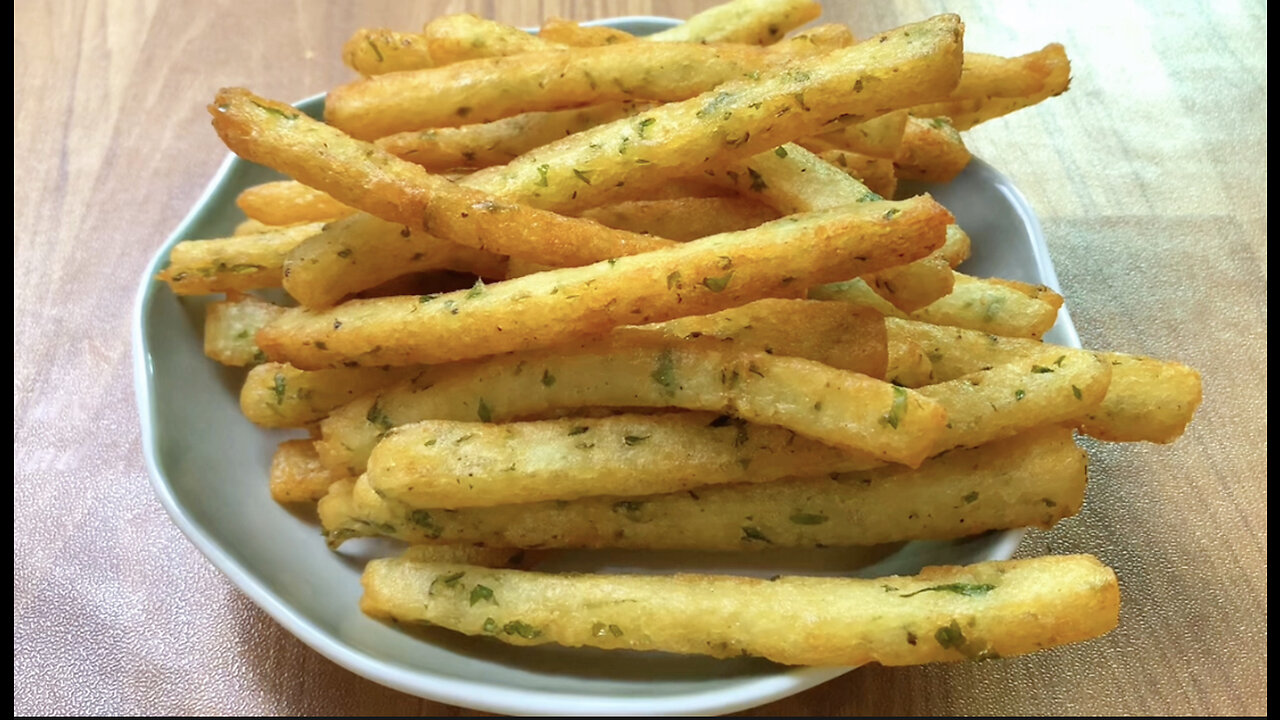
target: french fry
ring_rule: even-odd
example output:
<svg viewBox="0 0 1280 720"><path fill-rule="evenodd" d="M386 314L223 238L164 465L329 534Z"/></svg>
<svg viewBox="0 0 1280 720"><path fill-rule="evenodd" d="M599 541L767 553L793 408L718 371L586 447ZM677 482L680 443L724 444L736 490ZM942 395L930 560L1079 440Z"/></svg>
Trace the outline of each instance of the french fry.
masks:
<svg viewBox="0 0 1280 720"><path fill-rule="evenodd" d="M430 67L434 65L426 37L422 34L400 32L384 28L358 29L343 46L342 57L345 64L362 75L369 76Z"/></svg>
<svg viewBox="0 0 1280 720"><path fill-rule="evenodd" d="M343 217L354 212L352 208L343 204L324 192L300 183L285 181L273 181L246 188L237 196L236 204L248 217L269 225L282 226L304 223L327 221Z"/></svg>
<svg viewBox="0 0 1280 720"><path fill-rule="evenodd" d="M514 27L466 13L439 16L426 24L423 31L434 66L442 66L468 60L509 56L532 52L541 52L563 49L561 45L533 35Z"/></svg>
<svg viewBox="0 0 1280 720"><path fill-rule="evenodd" d="M663 200L645 200L629 201L587 210L579 215L612 228L685 242L712 235L749 229L779 218L779 213L769 206L749 198L733 197L692 198L686 197Z"/></svg>
<svg viewBox="0 0 1280 720"><path fill-rule="evenodd" d="M320 232L294 247L284 262L283 287L299 302L308 307L329 307L347 297L409 273L443 269L465 272L489 278L505 278L508 262L504 256L434 237L364 213L360 213L329 224Z"/></svg>
<svg viewBox="0 0 1280 720"><path fill-rule="evenodd" d="M946 325L982 331L1005 336L1039 338L1053 326L1062 303L1061 296L1045 287L998 279L982 279L956 273L952 292L929 305L910 314L910 318L939 325Z"/></svg>
<svg viewBox="0 0 1280 720"><path fill-rule="evenodd" d="M624 31L606 26L587 26L568 19L552 17L545 20L540 28L538 35L541 39L575 47L595 47L635 41L640 38Z"/></svg>
<svg viewBox="0 0 1280 720"><path fill-rule="evenodd" d="M623 340L580 348L497 357L483 362L433 369L432 374L359 399L333 413L322 422L322 438L316 444L323 461L334 473L355 475L364 471L369 453L382 435L398 425L429 419L498 422L541 415L552 409L575 407L639 407L680 408L730 414L757 423L778 425L842 448L865 451L881 459L915 466L934 449L946 421L945 412L933 402L920 402L916 393L858 373L838 370L810 360L738 349L715 341L661 343L646 338L640 342Z"/></svg>
<svg viewBox="0 0 1280 720"><path fill-rule="evenodd" d="M912 113L920 117L948 117L957 130L968 130L980 123L1038 103L1067 91L1070 79L1070 63L1061 45L1051 44L1042 50L1023 58L1035 57L1034 62L1043 65L1035 72L1043 74L1043 83L1038 91L1001 97L968 97L926 104L912 108ZM1015 58L1012 62L1017 62L1022 59Z"/></svg>
<svg viewBox="0 0 1280 720"><path fill-rule="evenodd" d="M907 124L899 154L894 163L898 176L904 179L943 183L952 181L968 164L972 157L959 134L946 118L921 118L911 117Z"/></svg>
<svg viewBox="0 0 1280 720"><path fill-rule="evenodd" d="M483 192L462 187L370 145L350 138L288 106L256 97L244 89L223 89L209 108L219 135L233 151L254 162L271 166L377 217L456 242L503 255L520 254L547 264L574 265L670 245L661 240L610 229L591 222L496 200Z"/></svg>
<svg viewBox="0 0 1280 720"><path fill-rule="evenodd" d="M904 108L860 123L846 123L813 138L828 143L833 147L848 150L870 156L893 160L898 154L909 113Z"/></svg>
<svg viewBox="0 0 1280 720"><path fill-rule="evenodd" d="M245 380L239 398L241 410L249 420L262 427L275 428L303 427L321 420L331 412L365 394L429 371L424 368L411 367L401 368L340 368L310 371L303 371L286 364L266 362L251 368Z"/></svg>
<svg viewBox="0 0 1280 720"><path fill-rule="evenodd" d="M818 26L784 39L766 47L766 53L797 53L803 56L812 54L816 51L827 52L847 47L857 42L847 25L836 23L829 23Z"/></svg>
<svg viewBox="0 0 1280 720"><path fill-rule="evenodd" d="M255 333L269 321L284 311L282 307L251 296L243 296L236 299L212 303L207 306L204 329L204 352L206 356L224 365L245 366L264 362L268 359L254 341Z"/></svg>
<svg viewBox="0 0 1280 720"><path fill-rule="evenodd" d="M1201 376L1194 370L1182 364L1122 353L1104 352L1097 355L1111 367L1111 382L1101 403L1076 421L1085 434L1107 441L1168 443L1181 436L1202 400ZM996 336L976 331L888 318L890 364L908 364L914 360L907 343L922 348L930 361L930 376L924 383L945 381L998 364L1052 354L1054 347L1032 340ZM908 375L904 385L917 386L918 376ZM1045 364L1043 368L1056 370L1055 364Z"/></svg>
<svg viewBox="0 0 1280 720"><path fill-rule="evenodd" d="M891 198L895 196L897 187L897 176L894 162L888 159L875 157L836 148L820 151L819 157L842 170L865 185L871 190L884 197Z"/></svg>
<svg viewBox="0 0 1280 720"><path fill-rule="evenodd" d="M197 295L231 291L238 292L267 288L281 287L284 263L288 253L309 238L319 233L324 223L308 223L219 239L183 241L175 245L170 252L168 266L156 277L168 284L174 293L180 295Z"/></svg>
<svg viewBox="0 0 1280 720"><path fill-rule="evenodd" d="M1066 427L1043 427L1013 438L932 458L915 470L894 466L844 474L743 485L709 486L698 490L638 497L603 497L454 510L415 508L379 497L365 478L335 484L317 506L322 526L331 547L355 537L386 535L416 544L475 543L493 547L760 550L771 548L859 546L918 539L954 539L993 530L1027 526L1048 527L1078 512L1084 500L1087 459Z"/></svg>
<svg viewBox="0 0 1280 720"><path fill-rule="evenodd" d="M247 219L237 224L233 232L234 236L252 235L263 232L280 229L292 226L279 226L269 225L258 220Z"/></svg>
<svg viewBox="0 0 1280 720"><path fill-rule="evenodd" d="M900 333L889 335L886 345L887 357L886 379L896 385L917 388L934 382L931 363L920 343ZM867 293L875 296L868 288Z"/></svg>
<svg viewBox="0 0 1280 720"><path fill-rule="evenodd" d="M269 475L269 487L272 498L279 503L315 502L324 497L333 481L319 460L312 441L307 438L282 442L272 458Z"/></svg>
<svg viewBox="0 0 1280 720"><path fill-rule="evenodd" d="M492 122L393 134L379 139L376 144L390 153L421 166L432 172L442 172L459 168L481 168L504 164L530 150L580 131L636 113L645 106L632 102L623 101L553 112L526 113Z"/></svg>
<svg viewBox="0 0 1280 720"><path fill-rule="evenodd" d="M748 43L766 45L779 41L787 32L818 17L821 12L821 4L812 0L732 0L694 15L678 26L647 36L647 40L655 42L706 43Z"/></svg>
<svg viewBox="0 0 1280 720"><path fill-rule="evenodd" d="M953 100L970 99L1023 97L1042 91L1056 70L1069 63L1063 46L1054 42L1040 50L1013 58L981 53L966 53L961 79L951 96Z"/></svg>
<svg viewBox="0 0 1280 720"><path fill-rule="evenodd" d="M710 313L761 298L797 295L808 285L870 272L921 257L942 245L950 214L926 195L905 201L875 205L860 204L826 212L792 216L745 231L713 236L638 256L624 257L584 267L559 269L435 297L401 297L351 301L326 311L294 307L258 333L257 341L271 359L286 361L306 370L347 364L370 365L436 364L599 337L620 325L658 322L686 315Z"/></svg>
<svg viewBox="0 0 1280 720"><path fill-rule="evenodd" d="M425 421L394 428L376 445L368 461L367 481L381 496L416 507L453 508L514 504L602 495L629 496L674 492L712 484L768 482L782 478L869 469L884 464L866 454L842 451L777 426L753 425L726 415L685 413L652 415L620 415L595 419L574 418L501 424L447 421Z"/></svg>
<svg viewBox="0 0 1280 720"><path fill-rule="evenodd" d="M758 76L730 81L699 97L660 106L630 118L599 126L532 151L504 166L481 170L466 179L467 185L506 198L565 213L600 204L598 199L620 183L634 190L658 186L670 178L701 173L706 157L725 162L747 158L820 131L835 119L856 123L917 102L914 98L948 94L959 76L962 28L956 16L943 16L892 31L853 46L812 58L792 58L783 68L759 72Z"/></svg>
<svg viewBox="0 0 1280 720"><path fill-rule="evenodd" d="M1118 624L1119 591L1115 573L1091 556L1079 555L982 563L965 567L925 567L919 575L866 579L803 577L756 578L685 574L675 576L550 574L398 559L370 561L363 576L362 610L375 618L428 624L521 646L546 645L671 652L719 657L761 657L787 665L858 666L873 662L891 666L1008 657L1103 636Z"/></svg>

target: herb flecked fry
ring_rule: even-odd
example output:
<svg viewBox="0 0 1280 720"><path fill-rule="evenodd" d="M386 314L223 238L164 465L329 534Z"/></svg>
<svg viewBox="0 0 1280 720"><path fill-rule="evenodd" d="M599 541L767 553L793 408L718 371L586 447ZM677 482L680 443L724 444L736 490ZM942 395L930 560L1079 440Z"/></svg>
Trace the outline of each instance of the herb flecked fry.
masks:
<svg viewBox="0 0 1280 720"><path fill-rule="evenodd" d="M1097 637L1111 631L1118 623L1119 591L1115 573L1093 557L1078 554L984 563L968 566L925 567L918 575L865 579L800 577L756 578L685 574L671 576L548 574L419 561L409 558L375 560L366 567L361 608L374 617L402 622L423 622L516 645L558 644L575 647L663 651L719 657L755 656L790 665L855 666L871 663L902 665L1009 657Z"/></svg>
<svg viewBox="0 0 1280 720"><path fill-rule="evenodd" d="M260 232L217 239L184 241L175 245L170 252L168 266L156 277L168 284L173 292L180 295L198 295L231 291L240 292L259 289L280 287L286 258L293 249L322 230L322 222L278 228L270 228Z"/></svg>

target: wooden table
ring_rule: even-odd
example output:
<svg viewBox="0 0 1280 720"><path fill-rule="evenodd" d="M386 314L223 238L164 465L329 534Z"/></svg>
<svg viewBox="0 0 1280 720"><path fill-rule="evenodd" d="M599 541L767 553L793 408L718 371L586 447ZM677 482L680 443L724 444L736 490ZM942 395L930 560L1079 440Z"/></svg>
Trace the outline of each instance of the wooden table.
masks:
<svg viewBox="0 0 1280 720"><path fill-rule="evenodd" d="M1203 372L1205 402L1189 431L1173 446L1092 445L1093 481L1083 515L1025 540L1021 554L1094 552L1118 571L1124 598L1120 629L1098 641L998 663L895 669L869 667L757 711L772 714L1227 714L1267 712L1267 423L1266 6L1257 0L1233 3L1134 1L827 2L826 16L865 34L945 10L967 20L967 48L1016 55L1061 40L1073 58L1073 90L1039 108L981 127L967 136L974 152L1015 179L1041 217L1074 320L1086 345L1182 360ZM439 12L470 10L516 25L535 25L543 16L685 15L711 4L702 0L541 2L324 2L23 0L15 5L14 212L15 713L457 714L460 710L385 689L329 663L277 626L215 571L169 521L146 483L132 389L128 317L143 265L197 198L226 152L210 129L204 106L221 85L245 85L270 98L299 99L350 79L338 49L360 25L413 29Z"/></svg>

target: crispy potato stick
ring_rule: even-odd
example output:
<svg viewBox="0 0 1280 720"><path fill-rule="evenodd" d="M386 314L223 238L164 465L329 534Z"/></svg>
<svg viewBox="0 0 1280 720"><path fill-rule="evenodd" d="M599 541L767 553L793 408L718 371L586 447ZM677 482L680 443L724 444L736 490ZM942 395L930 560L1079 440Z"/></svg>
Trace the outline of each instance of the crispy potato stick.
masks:
<svg viewBox="0 0 1280 720"><path fill-rule="evenodd" d="M870 156L893 160L898 154L909 113L905 110L899 110L859 123L842 124L838 127L815 137L830 144L834 147L848 150Z"/></svg>
<svg viewBox="0 0 1280 720"><path fill-rule="evenodd" d="M333 413L322 422L322 438L317 445L325 464L338 474L356 475L363 471L369 453L382 434L399 425L428 419L497 422L540 416L559 408L600 407L674 407L730 414L758 423L779 425L844 448L867 451L880 458L916 465L933 448L946 418L933 403L918 403L916 394L858 373L840 370L809 360L743 350L718 342L671 341L658 347L654 338L643 338L638 346L634 338L578 348L560 348L553 352L517 354L459 366L433 368L430 374L359 399Z"/></svg>
<svg viewBox="0 0 1280 720"><path fill-rule="evenodd" d="M507 260L504 256L441 239L364 213L360 213L330 224L321 232L295 247L284 261L283 287L303 305L310 307L329 307L347 297L408 273L445 269L469 273L490 278L504 278L507 272Z"/></svg>
<svg viewBox="0 0 1280 720"><path fill-rule="evenodd" d="M969 259L971 252L971 238L958 226L953 224L947 227L946 243L936 253L946 258L953 269Z"/></svg>
<svg viewBox="0 0 1280 720"><path fill-rule="evenodd" d="M593 128L530 152L506 165L478 171L467 179L467 185L509 199L567 213L600 204L598 199L620 183L633 189L659 186L671 178L700 174L708 157L724 162L750 157L823 130L832 120L862 121L917 102L912 98L946 95L957 81L961 59L962 25L955 16L941 16L891 31L854 46L817 57L792 59L784 67L728 82L697 98L663 105L630 118Z"/></svg>
<svg viewBox="0 0 1280 720"><path fill-rule="evenodd" d="M718 340L723 346L813 360L834 368L847 370L882 379L887 367L887 336L882 315L866 308L852 308L843 304L794 299L764 299L709 315L690 316L651 325L619 327L610 335L617 340L643 342L647 338L656 338L662 341L707 338Z"/></svg>
<svg viewBox="0 0 1280 720"><path fill-rule="evenodd" d="M333 480L319 460L312 441L307 438L282 442L272 458L269 475L269 485L272 498L279 503L315 502L324 497Z"/></svg>
<svg viewBox="0 0 1280 720"><path fill-rule="evenodd" d="M637 41L637 37L624 31L604 26L584 26L575 21L556 17L545 19L537 35L544 40L574 47L595 47Z"/></svg>
<svg viewBox="0 0 1280 720"><path fill-rule="evenodd" d="M401 132L492 121L531 111L550 111L614 101L639 100L666 102L690 99L725 82L787 61L793 54L768 55L755 48L740 46L714 46L678 43L627 43L591 48L570 48L483 59L409 72L367 78L335 88L326 96L325 121L355 137L370 140Z"/></svg>
<svg viewBox="0 0 1280 720"><path fill-rule="evenodd" d="M804 212L839 207L852 203L882 200L880 196L853 177L799 145L787 144L737 163L732 163L719 172L712 171L710 177L748 197L757 197L784 213ZM873 290L900 309L913 311L934 302L952 290L955 281L947 261L953 251L943 258L941 248L931 256L863 277ZM891 215L894 211L886 206L884 212Z"/></svg>
<svg viewBox="0 0 1280 720"><path fill-rule="evenodd" d="M1038 103L1046 99L1059 95L1068 89L1070 78L1070 64L1061 45L1053 44L1040 51L1040 59L1048 67L1041 90L1019 96L970 98L930 103L912 108L912 113L920 117L948 117L957 130L968 130L980 123Z"/></svg>
<svg viewBox="0 0 1280 720"><path fill-rule="evenodd" d="M827 162L836 166L865 185L871 190L884 197L891 198L895 196L897 187L897 177L894 161L835 148L820 151L819 156Z"/></svg>
<svg viewBox="0 0 1280 720"><path fill-rule="evenodd" d="M283 312L284 308L251 296L244 296L237 299L212 303L207 306L204 330L204 351L206 356L224 365L243 366L265 362L267 358L254 341L255 333L271 319Z"/></svg>
<svg viewBox="0 0 1280 720"><path fill-rule="evenodd" d="M442 66L466 60L500 57L532 52L541 52L564 49L562 45L530 34L512 26L486 19L467 13L441 15L427 23L423 30L434 66Z"/></svg>
<svg viewBox="0 0 1280 720"><path fill-rule="evenodd" d="M630 498L604 497L456 510L417 508L379 498L365 479L335 484L317 508L329 544L335 547L351 537L386 535L417 543L476 543L497 547L755 550L786 547L839 547L925 539L954 539L993 530L1027 526L1049 527L1079 511L1085 495L1087 456L1074 442L1069 428L1047 427L974 449L958 450L930 460L915 470L893 465L861 472L747 485L710 486L698 490Z"/></svg>
<svg viewBox="0 0 1280 720"><path fill-rule="evenodd" d="M373 617L398 622L419 622L524 647L547 644L733 657L762 657L785 665L856 666L874 662L891 666L1009 657L1095 638L1110 632L1118 624L1119 590L1115 573L1092 556L1073 555L924 568L919 575L868 579L805 577L754 578L687 574L668 576L539 573L399 558L370 561L362 578L362 610Z"/></svg>
<svg viewBox="0 0 1280 720"><path fill-rule="evenodd" d="M1053 326L1062 303L1062 297L1046 287L1006 280L976 278L955 272L955 283L952 293L910 315L911 319L942 325L961 327L1005 336L1039 338Z"/></svg>
<svg viewBox="0 0 1280 720"><path fill-rule="evenodd" d="M250 235L269 231L283 229L291 226L279 226L269 225L260 221L251 219L247 219L237 224L233 232L234 236Z"/></svg>
<svg viewBox="0 0 1280 720"><path fill-rule="evenodd" d="M772 481L782 478L869 469L884 464L865 454L842 451L777 426L753 425L731 416L701 413L622 415L596 419L575 418L502 424L429 420L394 428L379 442L369 458L367 475L370 486L386 497L415 507L452 508L513 504L601 495L630 496L674 492L704 485Z"/></svg>
<svg viewBox="0 0 1280 720"><path fill-rule="evenodd" d="M889 335L886 345L888 358L885 378L896 385L917 388L934 382L931 363L922 346L917 342L900 334Z"/></svg>
<svg viewBox="0 0 1280 720"><path fill-rule="evenodd" d="M517 254L548 264L578 265L670 245L661 240L609 229L592 222L514 204L500 203L486 193L460 186L370 145L350 138L288 106L259 98L242 89L223 89L210 109L216 129L229 148L246 159L268 165L387 221L400 223L431 235L503 255Z"/></svg>
<svg viewBox="0 0 1280 720"><path fill-rule="evenodd" d="M345 65L366 76L433 67L433 63L426 36L416 33L405 33L383 28L358 29L343 47L342 55Z"/></svg>
<svg viewBox="0 0 1280 720"><path fill-rule="evenodd" d="M343 204L324 192L300 183L288 181L273 181L247 188L238 195L235 204L251 219L255 219L269 225L281 226L337 219L353 213L354 209Z"/></svg>
<svg viewBox="0 0 1280 720"><path fill-rule="evenodd" d="M848 26L837 23L826 23L784 39L766 48L767 53L798 53L802 55L810 55L817 51L826 52L847 47L857 42Z"/></svg>
<svg viewBox="0 0 1280 720"><path fill-rule="evenodd" d="M1182 364L1120 353L1108 352L1097 354L1111 369L1111 382L1101 404L1076 420L1082 432L1102 440L1125 442L1130 441L1171 442L1181 435L1191 420L1202 399L1200 373ZM908 344L918 344L931 361L931 377L926 383L945 381L994 365L1051 353L1055 348L1033 340L1001 337L975 331L888 318L890 363L910 363ZM1056 363L1041 367L1057 372ZM906 386L919 387L912 382L901 382Z"/></svg>
<svg viewBox="0 0 1280 720"><path fill-rule="evenodd" d="M411 367L401 368L338 368L325 370L303 371L286 364L267 362L250 369L240 393L240 408L247 418L259 426L274 428L303 427L321 420L334 410L369 392L381 389L424 372L424 368Z"/></svg>
<svg viewBox="0 0 1280 720"><path fill-rule="evenodd" d="M741 197L727 197L697 198L686 197L663 200L635 200L587 210L579 215L613 228L661 237L680 242L684 242L712 235L749 229L779 218L779 213L769 206L753 199Z"/></svg>
<svg viewBox="0 0 1280 720"><path fill-rule="evenodd" d="M168 266L156 278L167 283L174 293L180 295L197 295L231 291L239 292L281 286L283 266L288 253L304 241L320 232L324 223L309 223L219 239L183 241L175 245L170 253Z"/></svg>
<svg viewBox="0 0 1280 720"><path fill-rule="evenodd" d="M655 42L704 43L748 43L766 45L779 41L787 32L816 18L821 14L821 4L812 0L732 0L694 15L678 26L647 36L647 40Z"/></svg>
<svg viewBox="0 0 1280 720"><path fill-rule="evenodd" d="M1012 58L980 53L966 53L961 79L951 96L952 100L994 98L1013 98L1029 96L1042 91L1055 71L1069 62L1062 44L1053 43L1035 52Z"/></svg>
<svg viewBox="0 0 1280 720"><path fill-rule="evenodd" d="M564 268L434 297L404 297L351 301L327 311L293 308L258 333L257 342L272 359L286 361L307 370L353 363L364 365L434 364L549 346L604 335L617 326L661 321L691 314L705 314L766 297L793 296L809 285L866 273L919 258L942 245L950 214L927 195L896 203L862 204L825 212L790 216L746 231L717 235L638 256L624 257L579 268Z"/></svg>
<svg viewBox="0 0 1280 720"><path fill-rule="evenodd" d="M391 153L434 172L442 172L459 168L481 168L504 164L530 150L580 131L633 114L646 106L632 102L623 101L561 111L527 113L487 123L400 133L381 138L375 144Z"/></svg>
<svg viewBox="0 0 1280 720"><path fill-rule="evenodd" d="M1088 351L1049 346L1038 355L1005 363L949 381L919 388L918 392L937 401L946 409L947 423L934 451L940 452L959 447L974 447L1044 425L1075 421L1096 410L1107 392L1112 376L1110 364Z"/></svg>
<svg viewBox="0 0 1280 720"><path fill-rule="evenodd" d="M946 118L931 118L927 119L912 117L907 123L899 155L893 163L897 170L898 176L904 179L943 183L952 181L968 164L972 157L959 134Z"/></svg>

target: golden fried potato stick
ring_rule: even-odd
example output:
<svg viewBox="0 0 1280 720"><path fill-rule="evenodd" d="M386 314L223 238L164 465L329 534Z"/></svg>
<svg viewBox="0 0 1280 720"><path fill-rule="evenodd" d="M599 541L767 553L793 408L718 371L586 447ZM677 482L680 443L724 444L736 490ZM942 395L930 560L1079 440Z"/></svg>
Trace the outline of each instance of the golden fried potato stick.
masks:
<svg viewBox="0 0 1280 720"><path fill-rule="evenodd" d="M757 425L726 415L699 412L650 415L627 414L595 419L578 418L498 424L430 420L394 428L376 445L368 461L368 484L386 498L416 507L449 508L503 505L604 495L627 496L667 493L713 484L768 482L782 478L869 469L884 464L864 453L843 451L777 426Z"/></svg>
<svg viewBox="0 0 1280 720"><path fill-rule="evenodd" d="M962 172L972 158L959 133L946 118L920 118L912 117L907 124L898 156L893 162L899 178L942 183L949 182Z"/></svg>
<svg viewBox="0 0 1280 720"><path fill-rule="evenodd" d="M157 275L157 279L166 282L174 293L180 295L197 295L233 291L241 292L281 286L283 269L288 253L309 238L319 233L324 223L308 224L266 229L260 232L210 240L189 240L178 243L170 250L168 267Z"/></svg>
<svg viewBox="0 0 1280 720"><path fill-rule="evenodd" d="M1202 400L1200 373L1182 364L1115 352L1096 353L1111 368L1111 382L1100 404L1076 420L1081 431L1099 439L1118 442L1141 441L1169 443L1181 436ZM1049 358L1056 348L1033 340L997 336L971 330L890 318L886 320L889 331L890 364L912 363L908 344L920 347L930 360L931 373L923 384L947 381L986 367L1023 359L1043 356L1051 361L1032 369L1038 372L1057 372L1057 357ZM919 386L911 382L903 382L909 386Z"/></svg>
<svg viewBox="0 0 1280 720"><path fill-rule="evenodd" d="M250 219L258 220L268 225L281 226L337 219L353 213L354 209L336 200L326 193L300 183L289 181L273 181L245 188L237 197L236 204Z"/></svg>
<svg viewBox="0 0 1280 720"><path fill-rule="evenodd" d="M745 197L717 197L705 198L686 197L673 199L628 201L586 210L579 215L613 228L685 242L712 235L749 229L779 218L779 213L768 205Z"/></svg>
<svg viewBox="0 0 1280 720"><path fill-rule="evenodd" d="M766 47L766 53L797 53L802 56L813 55L814 51L827 52L847 47L855 43L856 40L848 26L837 23L827 23L810 29Z"/></svg>
<svg viewBox="0 0 1280 720"><path fill-rule="evenodd" d="M247 375L239 397L241 410L248 419L259 426L273 428L305 427L326 417L330 412L347 404L367 393L382 389L425 372L425 368L413 367L397 368L365 367L304 371L283 363L266 362L253 367Z"/></svg>
<svg viewBox="0 0 1280 720"><path fill-rule="evenodd" d="M386 535L417 544L476 543L494 547L749 550L791 547L845 547L921 539L948 540L993 530L1028 526L1049 527L1079 511L1085 496L1087 456L1074 442L1070 428L1046 427L980 447L954 451L928 461L916 470L891 465L867 471L745 485L724 485L666 494L635 497L601 497L455 510L417 508L380 498L365 479L335 483L317 506L323 530L332 548L353 537Z"/></svg>
<svg viewBox="0 0 1280 720"><path fill-rule="evenodd" d="M322 423L318 449L325 464L336 474L356 475L363 471L370 451L384 433L399 425L430 419L504 422L520 418L543 417L555 409L593 407L673 407L731 414L761 423L781 425L841 447L869 450L879 456L913 464L934 448L934 423L945 423L941 410L916 404L915 395L855 372L838 370L811 360L782 356L787 347L776 344L776 356L731 341L695 342L632 337L594 345L496 357L477 362L432 368L430 373L358 399L332 413Z"/></svg>
<svg viewBox="0 0 1280 720"><path fill-rule="evenodd" d="M575 47L595 47L626 42L634 42L640 38L621 30L604 26L588 26L563 18L554 17L544 20L537 37L547 41Z"/></svg>
<svg viewBox="0 0 1280 720"><path fill-rule="evenodd" d="M436 364L601 337L617 326L662 321L686 315L708 313L768 297L796 296L808 286L881 269L922 257L943 244L951 214L926 195L900 202L856 205L824 212L790 216L746 231L717 235L648 253L577 268L564 268L432 297L398 297L351 301L326 311L295 307L259 332L256 340L271 359L286 361L304 369L357 365Z"/></svg>
<svg viewBox="0 0 1280 720"><path fill-rule="evenodd" d="M365 78L331 90L326 98L325 121L356 138L371 140L395 133L492 121L532 111L550 111L617 101L638 100L669 102L689 99L735 78L786 62L792 54L772 55L753 47L675 43L627 43L591 48L571 48L465 61L428 69Z"/></svg>
<svg viewBox="0 0 1280 720"><path fill-rule="evenodd" d="M360 213L326 225L324 229L293 248L284 261L283 287L304 306L320 308L329 307L348 297L409 273L437 270L452 270L500 280L507 274L507 257L442 239L364 213Z"/></svg>
<svg viewBox="0 0 1280 720"><path fill-rule="evenodd" d="M270 166L377 217L459 243L503 255L522 254L546 264L578 265L671 244L660 240L609 229L592 222L496 200L484 192L460 186L370 145L350 138L287 105L259 98L244 89L223 89L209 108L215 129L230 149L248 160Z"/></svg>
<svg viewBox="0 0 1280 720"><path fill-rule="evenodd" d="M425 25L423 31L433 63L437 67L468 60L510 56L524 53L553 51L566 48L560 44L528 33L518 28L467 13L438 16Z"/></svg>
<svg viewBox="0 0 1280 720"><path fill-rule="evenodd" d="M284 504L292 503L315 502L324 497L333 481L319 460L312 441L308 439L298 439L281 442L272 459L269 474L269 485L271 496L276 502Z"/></svg>
<svg viewBox="0 0 1280 720"><path fill-rule="evenodd" d="M206 356L224 365L245 366L265 362L267 357L254 340L256 332L270 320L283 312L285 308L248 295L207 305L204 329L204 352Z"/></svg>
<svg viewBox="0 0 1280 720"><path fill-rule="evenodd" d="M745 43L766 45L780 41L787 32L816 18L821 14L821 5L813 0L732 0L694 15L678 26L647 36L647 40L655 42L706 43Z"/></svg>
<svg viewBox="0 0 1280 720"><path fill-rule="evenodd" d="M1118 624L1119 590L1115 573L1092 556L1054 556L956 566L925 567L918 575L868 579L805 577L756 578L687 574L669 576L538 573L398 558L370 561L363 576L362 611L376 618L403 623L426 623L519 646L545 645L670 652L718 657L761 657L787 665L858 666L873 662L893 666L1009 657L1095 638L1110 632Z"/></svg>
<svg viewBox="0 0 1280 720"><path fill-rule="evenodd" d="M1044 64L1037 72L1043 72L1043 84L1038 91L1004 97L969 97L925 104L912 108L912 114L921 117L948 117L957 130L968 130L980 123L1038 103L1046 99L1057 96L1068 89L1070 78L1070 63L1061 45L1051 44L1042 50L1025 57L1037 56L1035 62Z"/></svg>
<svg viewBox="0 0 1280 720"><path fill-rule="evenodd" d="M400 32L384 28L364 28L356 31L343 47L342 56L345 64L360 74L367 76L432 67L434 63L431 56L426 36L421 34Z"/></svg>
<svg viewBox="0 0 1280 720"><path fill-rule="evenodd" d="M634 114L647 106L629 100L560 111L526 113L490 122L393 134L376 140L376 144L388 152L436 173L460 168L481 168L504 164L532 149L595 126Z"/></svg>
<svg viewBox="0 0 1280 720"><path fill-rule="evenodd" d="M947 325L977 330L1005 336L1039 338L1055 324L1058 311L1063 303L1062 296L1046 287L996 278L982 279L955 272L955 284L952 292L929 305L910 314L910 318L939 325Z"/></svg>
<svg viewBox="0 0 1280 720"><path fill-rule="evenodd" d="M620 184L633 189L658 186L673 177L687 177L701 172L708 157L724 162L744 159L822 130L835 120L858 122L919 102L915 97L935 97L949 93L960 74L962 26L956 16L939 16L928 21L893 30L862 43L813 58L793 58L785 66L726 83L699 97L658 107L629 118L593 128L529 152L505 166L482 169L465 180L467 185L504 198L562 212L573 212L601 204L599 199Z"/></svg>
<svg viewBox="0 0 1280 720"><path fill-rule="evenodd" d="M843 124L836 128L815 136L814 140L829 143L831 147L852 151L865 155L893 160L898 154L909 113L904 108L861 123ZM806 140L799 143L808 146Z"/></svg>
<svg viewBox="0 0 1280 720"><path fill-rule="evenodd" d="M869 189L886 198L892 198L896 195L898 177L894 161L836 148L828 148L817 153L825 161L838 167L852 177L866 185Z"/></svg>
<svg viewBox="0 0 1280 720"><path fill-rule="evenodd" d="M1054 73L1069 62L1062 44L1053 43L1040 50L1012 58L980 53L966 53L961 79L951 96L951 100L995 98L1016 98L1032 95L1043 90Z"/></svg>

